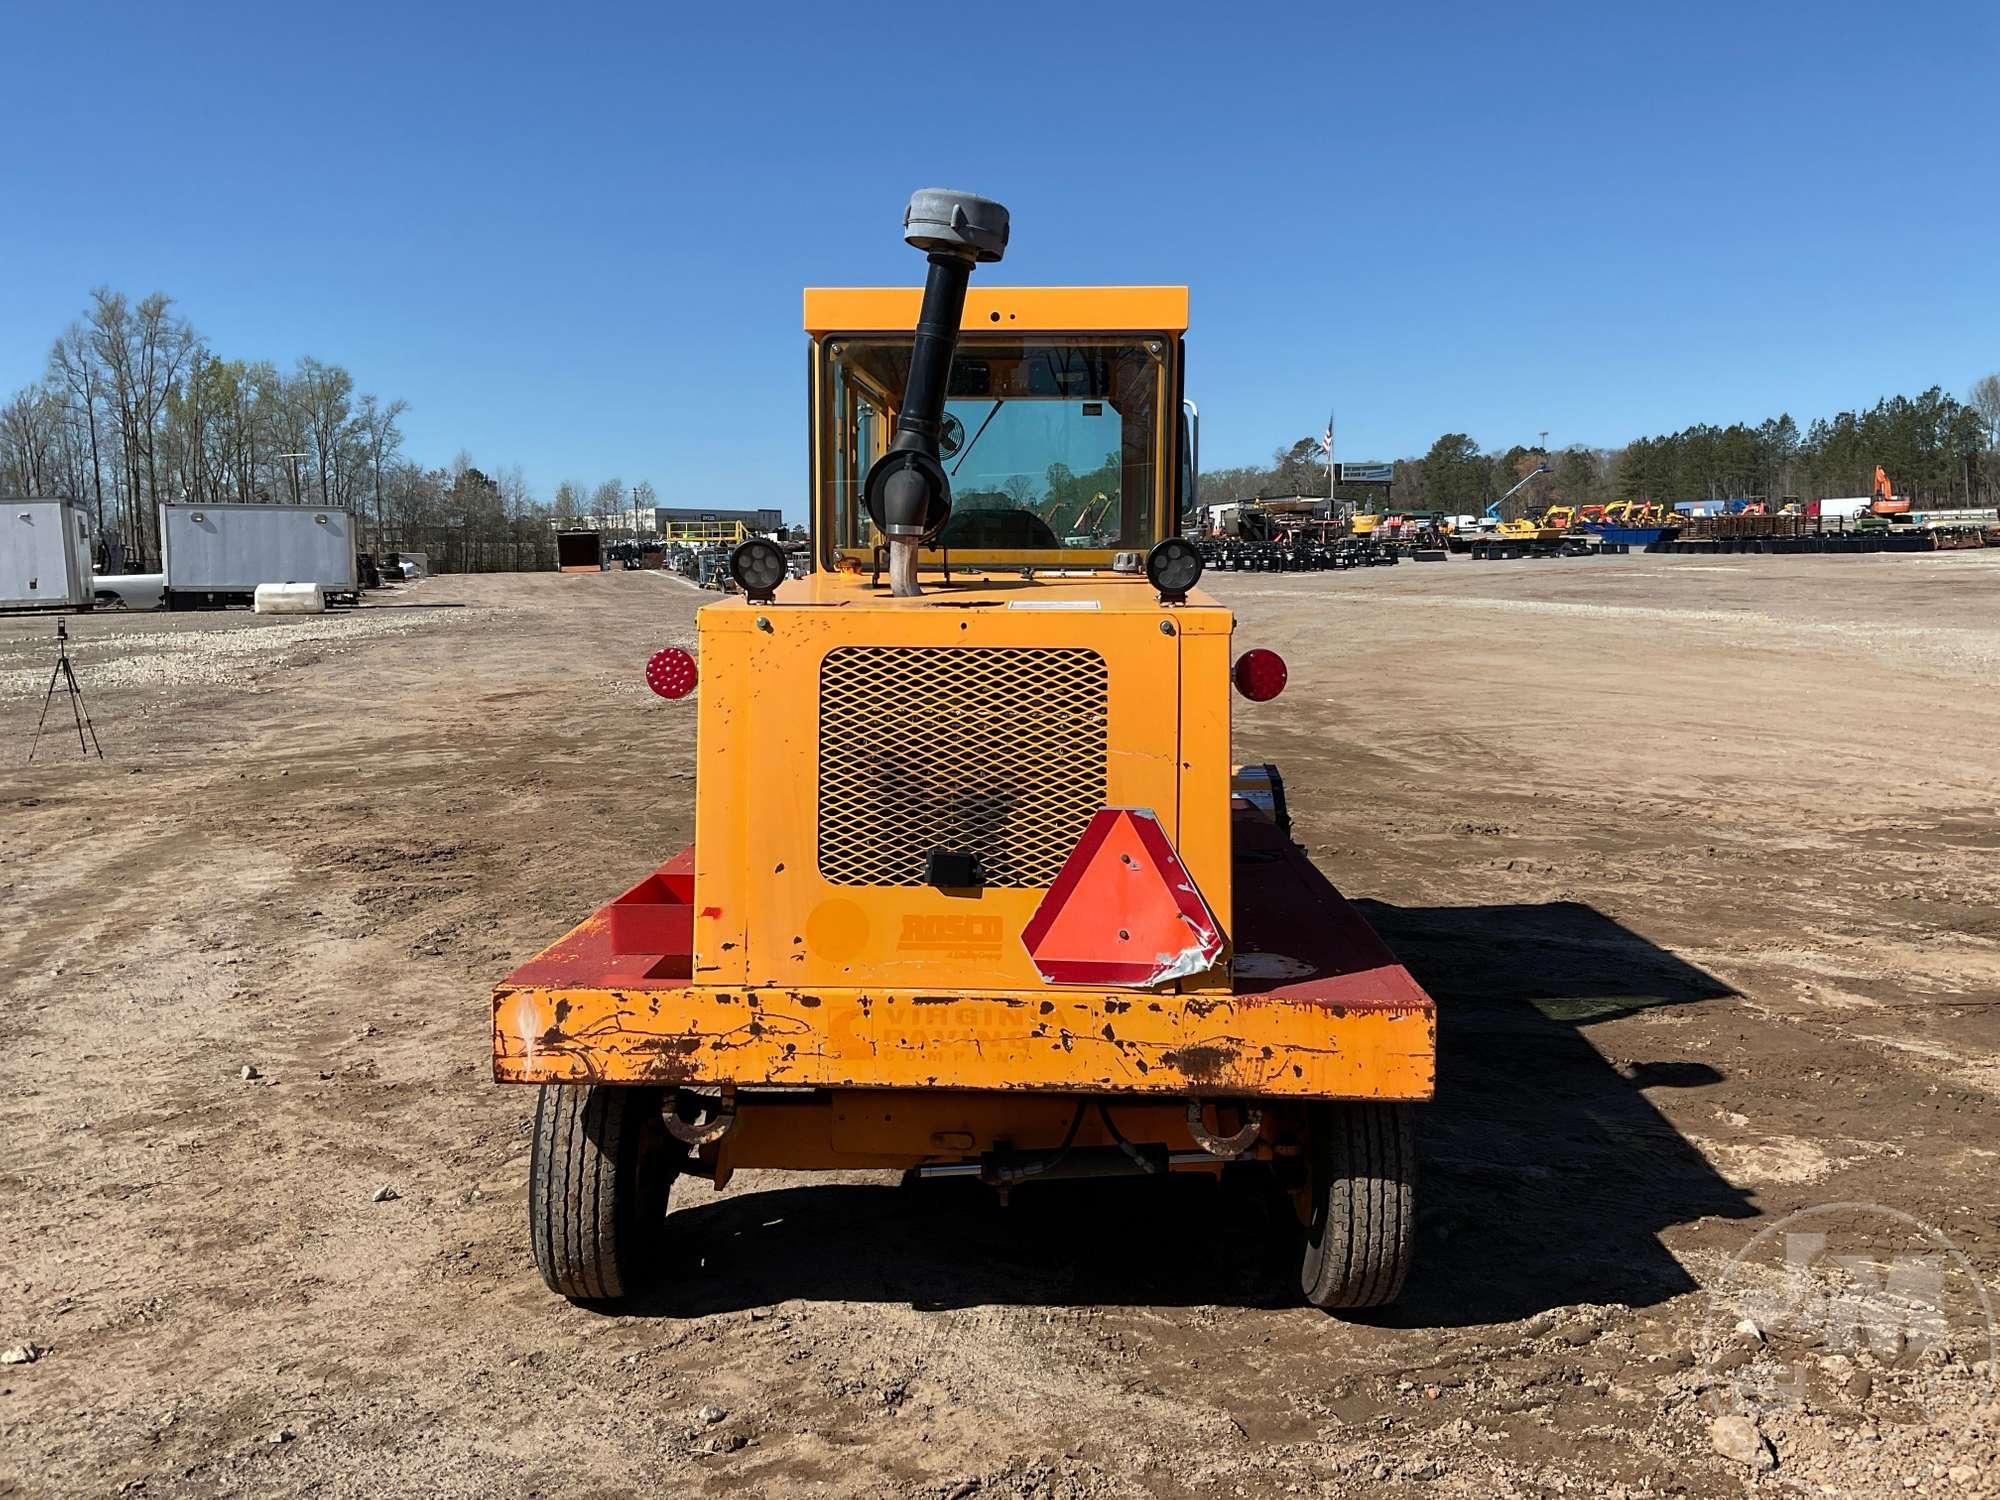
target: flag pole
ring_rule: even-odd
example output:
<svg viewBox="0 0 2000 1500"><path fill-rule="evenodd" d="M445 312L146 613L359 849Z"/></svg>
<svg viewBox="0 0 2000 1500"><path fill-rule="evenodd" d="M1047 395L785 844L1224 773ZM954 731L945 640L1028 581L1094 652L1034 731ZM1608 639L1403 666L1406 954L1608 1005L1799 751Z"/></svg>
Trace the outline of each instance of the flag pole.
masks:
<svg viewBox="0 0 2000 1500"><path fill-rule="evenodd" d="M1331 406L1327 431L1327 451L1329 474L1329 519L1335 519L1335 441L1335 410Z"/></svg>

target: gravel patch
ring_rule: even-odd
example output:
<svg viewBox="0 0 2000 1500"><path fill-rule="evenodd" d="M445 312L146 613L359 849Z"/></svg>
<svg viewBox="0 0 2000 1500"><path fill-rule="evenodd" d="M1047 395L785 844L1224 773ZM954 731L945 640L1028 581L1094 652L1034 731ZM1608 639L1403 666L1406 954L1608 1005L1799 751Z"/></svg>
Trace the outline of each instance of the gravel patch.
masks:
<svg viewBox="0 0 2000 1500"><path fill-rule="evenodd" d="M466 614L458 610L377 612L366 610L304 618L227 616L228 623L206 628L159 628L91 638L88 624L73 624L70 654L86 692L100 689L208 687L246 684L260 673L350 651L366 643L448 627L464 621ZM52 629L49 637L0 641L0 701L37 697L46 692L54 660Z"/></svg>

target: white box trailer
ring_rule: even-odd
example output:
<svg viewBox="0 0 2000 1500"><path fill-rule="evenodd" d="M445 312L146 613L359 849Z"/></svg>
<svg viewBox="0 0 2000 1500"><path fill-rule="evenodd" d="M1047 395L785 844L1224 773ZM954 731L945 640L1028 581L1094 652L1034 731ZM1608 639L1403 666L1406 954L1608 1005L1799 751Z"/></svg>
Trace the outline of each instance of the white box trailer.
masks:
<svg viewBox="0 0 2000 1500"><path fill-rule="evenodd" d="M88 514L80 503L57 497L17 497L0 500L0 609L43 608L77 610L92 608L94 599L92 553Z"/></svg>
<svg viewBox="0 0 2000 1500"><path fill-rule="evenodd" d="M283 583L317 584L330 599L358 599L357 543L354 513L344 508L281 504L200 504L169 502L159 508L165 608L180 609L251 604L258 584Z"/></svg>

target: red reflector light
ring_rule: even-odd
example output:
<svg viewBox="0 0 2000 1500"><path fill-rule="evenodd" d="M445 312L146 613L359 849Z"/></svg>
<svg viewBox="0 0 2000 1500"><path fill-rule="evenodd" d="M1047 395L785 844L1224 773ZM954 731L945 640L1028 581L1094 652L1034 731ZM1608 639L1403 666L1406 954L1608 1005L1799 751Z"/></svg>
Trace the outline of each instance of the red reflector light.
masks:
<svg viewBox="0 0 2000 1500"><path fill-rule="evenodd" d="M649 659L646 670L647 685L657 694L667 699L680 699L693 691L699 678L694 657L683 648L669 647L658 651Z"/></svg>
<svg viewBox="0 0 2000 1500"><path fill-rule="evenodd" d="M1247 698L1260 703L1274 698L1286 687L1288 671L1284 660L1273 651L1259 648L1246 652L1235 664L1233 675L1236 688Z"/></svg>

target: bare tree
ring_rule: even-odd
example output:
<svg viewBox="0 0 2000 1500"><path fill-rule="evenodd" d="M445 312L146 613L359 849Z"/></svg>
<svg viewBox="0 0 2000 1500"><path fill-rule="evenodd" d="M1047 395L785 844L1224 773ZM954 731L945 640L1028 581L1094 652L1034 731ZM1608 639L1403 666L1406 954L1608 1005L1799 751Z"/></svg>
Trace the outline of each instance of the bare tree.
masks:
<svg viewBox="0 0 2000 1500"><path fill-rule="evenodd" d="M160 498L159 467L161 429L169 395L198 345L191 326L171 314L172 299L154 292L135 305L110 287L93 288L85 333L88 347L102 372L118 434L122 533L138 555L157 555L157 505Z"/></svg>
<svg viewBox="0 0 2000 1500"><path fill-rule="evenodd" d="M353 410L353 376L341 366L327 364L309 356L300 360L293 386L321 505L350 506L355 484L368 459L369 433Z"/></svg>
<svg viewBox="0 0 2000 1500"><path fill-rule="evenodd" d="M246 387L247 367L237 361L224 361L202 347L189 360L186 376L169 394L162 442L165 487L185 500L216 503L246 499L248 482L241 472L245 442L254 443L254 437L244 432L251 420Z"/></svg>
<svg viewBox="0 0 2000 1500"><path fill-rule="evenodd" d="M128 547L139 552L142 539L137 513L137 403L134 391L136 378L132 369L129 304L123 294L101 287L93 289L86 330L90 356L100 371L117 444L114 489L118 511L118 529Z"/></svg>
<svg viewBox="0 0 2000 1500"><path fill-rule="evenodd" d="M248 501L271 500L290 460L280 460L276 454L299 451L295 442L288 440L290 422L286 381L273 364L263 360L247 368L241 417L239 498Z"/></svg>
<svg viewBox="0 0 2000 1500"><path fill-rule="evenodd" d="M599 483L592 491L589 509L595 525L604 526L610 521L617 521L623 509L624 487L620 479L612 478Z"/></svg>
<svg viewBox="0 0 2000 1500"><path fill-rule="evenodd" d="M502 471L497 477L509 520L517 522L529 517L536 509L524 472L517 463Z"/></svg>
<svg viewBox="0 0 2000 1500"><path fill-rule="evenodd" d="M396 421L408 407L408 403L398 398L383 405L374 394L364 394L361 399L360 416L372 483L374 518L378 544L385 526L383 481L385 466L398 455L404 437Z"/></svg>
<svg viewBox="0 0 2000 1500"><path fill-rule="evenodd" d="M145 457L149 527L155 524L153 508L159 500L158 456L160 436L169 395L199 346L197 337L187 321L171 316L172 299L159 292L142 299L135 310L136 358L139 431Z"/></svg>
<svg viewBox="0 0 2000 1500"><path fill-rule="evenodd" d="M293 504L303 503L308 482L305 467L312 458L312 414L300 382L277 375L271 383L264 413L265 430L273 445L271 456L274 477L283 487L283 500Z"/></svg>
<svg viewBox="0 0 2000 1500"><path fill-rule="evenodd" d="M356 381L342 366L306 357L288 374L267 361L229 360L204 345L164 293L134 301L113 288L97 287L84 317L53 344L44 380L0 404L0 487L38 490L86 499L94 509L99 537L127 560L110 565L143 569L158 554L157 505L172 496L217 503L286 500L373 510L377 547L428 550L447 567L543 566L554 549L547 508L537 505L519 468L489 479L461 452L448 469L429 469L402 459L404 401L356 394ZM599 490L614 508L624 489L614 480ZM581 509L581 491L566 491L572 511Z"/></svg>
<svg viewBox="0 0 2000 1500"><path fill-rule="evenodd" d="M2000 448L2000 373L1991 373L1976 381L1969 392L1969 404L1977 413L1984 428L1988 445Z"/></svg>
<svg viewBox="0 0 2000 1500"><path fill-rule="evenodd" d="M54 431L56 477L53 491L87 504L92 500L94 482L101 478L94 463L90 439L90 426L84 414L78 411L61 388L44 382L51 408Z"/></svg>
<svg viewBox="0 0 2000 1500"><path fill-rule="evenodd" d="M69 421L87 440L89 460L88 474L95 532L102 537L105 533L103 457L98 415L104 394L101 384L99 363L94 357L88 333L82 325L73 323L50 351L48 383L63 393Z"/></svg>
<svg viewBox="0 0 2000 1500"><path fill-rule="evenodd" d="M26 386L0 408L0 491L12 490L29 495L51 494L55 489L59 398L41 385Z"/></svg>

